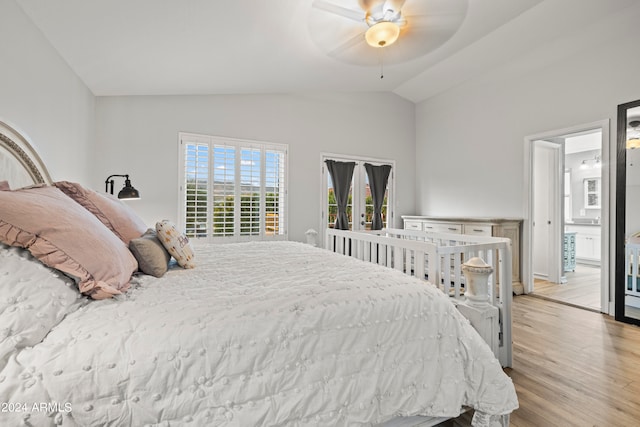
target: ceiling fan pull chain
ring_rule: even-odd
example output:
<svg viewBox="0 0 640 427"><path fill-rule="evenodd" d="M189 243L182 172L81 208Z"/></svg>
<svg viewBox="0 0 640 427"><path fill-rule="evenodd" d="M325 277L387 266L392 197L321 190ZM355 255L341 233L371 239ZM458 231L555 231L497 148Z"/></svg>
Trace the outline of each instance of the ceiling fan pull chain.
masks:
<svg viewBox="0 0 640 427"><path fill-rule="evenodd" d="M384 48L379 48L378 51L379 51L380 69L380 79L383 79L384 77L383 62Z"/></svg>

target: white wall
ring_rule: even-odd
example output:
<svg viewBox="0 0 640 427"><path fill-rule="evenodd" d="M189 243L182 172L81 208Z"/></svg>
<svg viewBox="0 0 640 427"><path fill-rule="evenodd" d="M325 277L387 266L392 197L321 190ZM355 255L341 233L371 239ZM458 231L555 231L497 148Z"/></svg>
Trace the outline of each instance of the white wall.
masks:
<svg viewBox="0 0 640 427"><path fill-rule="evenodd" d="M103 191L105 177L115 173L128 173L143 199L130 203L149 225L162 218L178 220L178 132L182 131L289 144L289 203L289 231L291 240L304 241L304 232L310 228L318 229L320 221L320 153L325 152L383 158L396 160L397 213L395 225L400 226L399 215L415 213L415 127L414 104L388 92L363 94L167 96L98 97L96 108L97 147L94 153L91 186Z"/></svg>
<svg viewBox="0 0 640 427"><path fill-rule="evenodd" d="M525 232L523 238L523 279L528 287L530 262L528 224L524 206L525 190L524 137L606 120L610 121L611 151L602 155L606 161L610 155L611 160L603 166L603 174L608 174L610 185L610 210L602 218L610 218L602 227L604 235L609 231L609 252L602 264L610 263L609 273L604 273L609 280L609 300L613 302L615 253L615 153L617 105L640 98L640 87L637 83L637 71L640 67L640 56L634 54L640 35L640 4L636 3L621 13L609 17L594 25L585 25L580 31L533 51L524 51L519 59L495 69L417 105L416 110L416 205L418 214L452 216L520 217L525 219Z"/></svg>
<svg viewBox="0 0 640 427"><path fill-rule="evenodd" d="M640 7L633 7L593 28L585 26L583 34L572 34L576 41L586 40L590 41L588 47L557 53L557 46L569 46L566 40L560 40L545 49L524 54L518 61L487 73L417 105L416 114L417 214L523 217L524 155L524 136L607 119L611 119L611 141L616 142L616 105L640 98L640 87L637 83L640 55L635 54L640 36Z"/></svg>
<svg viewBox="0 0 640 427"><path fill-rule="evenodd" d="M0 121L4 121L28 137L49 169L51 175L54 180L88 181L90 174L89 156L94 136L94 115L95 99L93 95L28 18L14 0L0 0Z"/></svg>

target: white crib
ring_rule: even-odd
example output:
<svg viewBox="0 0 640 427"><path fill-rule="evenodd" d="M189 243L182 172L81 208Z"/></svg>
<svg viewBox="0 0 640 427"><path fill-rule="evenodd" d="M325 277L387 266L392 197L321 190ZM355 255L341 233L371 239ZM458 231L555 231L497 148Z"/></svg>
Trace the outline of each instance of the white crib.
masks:
<svg viewBox="0 0 640 427"><path fill-rule="evenodd" d="M504 367L512 366L511 315L512 289L511 274L511 240L503 238L450 234L398 229L385 229L378 231L362 232L328 229L325 242L326 249L363 260L399 270L405 273L437 285L444 292L454 298L460 310L474 323L468 312L469 307L465 305L465 279L462 270L463 263L474 257L482 258L494 270L490 276L487 296L488 306L497 308L497 327L495 340L485 338L491 347L494 340L496 348L494 352Z"/></svg>
<svg viewBox="0 0 640 427"><path fill-rule="evenodd" d="M639 264L640 242L627 242L625 246L625 266L626 276L625 305L633 307L640 308L640 289Z"/></svg>

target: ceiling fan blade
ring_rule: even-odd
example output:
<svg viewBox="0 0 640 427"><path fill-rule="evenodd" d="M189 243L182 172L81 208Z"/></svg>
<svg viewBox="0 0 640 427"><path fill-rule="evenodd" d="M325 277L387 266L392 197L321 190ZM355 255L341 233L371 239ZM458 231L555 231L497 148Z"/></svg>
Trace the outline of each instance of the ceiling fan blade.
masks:
<svg viewBox="0 0 640 427"><path fill-rule="evenodd" d="M455 25L455 23L460 21L465 17L457 13L445 13L441 14L417 15L403 16L397 23L402 29L408 26L415 27L423 27L431 25L444 26L451 25Z"/></svg>
<svg viewBox="0 0 640 427"><path fill-rule="evenodd" d="M383 6L384 10L392 10L395 12L400 12L406 0L386 0Z"/></svg>
<svg viewBox="0 0 640 427"><path fill-rule="evenodd" d="M332 57L339 57L348 50L360 44L365 40L364 33L360 33L345 42L340 45L329 52L328 51L328 55Z"/></svg>
<svg viewBox="0 0 640 427"><path fill-rule="evenodd" d="M363 10L369 12L377 6L385 2L385 0L359 0L360 5Z"/></svg>
<svg viewBox="0 0 640 427"><path fill-rule="evenodd" d="M318 9L350 19L361 23L364 19L364 14L360 11L349 9L329 2L324 0L315 0L313 3L313 7Z"/></svg>

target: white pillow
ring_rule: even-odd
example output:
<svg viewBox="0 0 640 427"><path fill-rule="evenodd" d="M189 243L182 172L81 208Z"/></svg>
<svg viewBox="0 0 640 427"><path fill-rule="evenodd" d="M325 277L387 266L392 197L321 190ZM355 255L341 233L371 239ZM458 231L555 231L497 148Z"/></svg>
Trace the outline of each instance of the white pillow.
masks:
<svg viewBox="0 0 640 427"><path fill-rule="evenodd" d="M25 347L34 345L42 341L52 328L60 322L66 314L74 311L86 303L87 299L81 295L77 289L74 281L61 273L44 265L24 249L8 246L0 243L0 370L4 366L10 355Z"/></svg>
<svg viewBox="0 0 640 427"><path fill-rule="evenodd" d="M189 243L187 236L179 231L175 225L170 221L164 220L156 223L156 231L159 239L170 254L175 258L179 265L185 268L195 268L194 253Z"/></svg>

